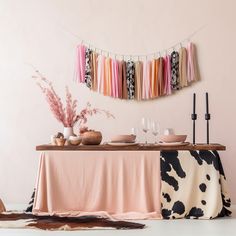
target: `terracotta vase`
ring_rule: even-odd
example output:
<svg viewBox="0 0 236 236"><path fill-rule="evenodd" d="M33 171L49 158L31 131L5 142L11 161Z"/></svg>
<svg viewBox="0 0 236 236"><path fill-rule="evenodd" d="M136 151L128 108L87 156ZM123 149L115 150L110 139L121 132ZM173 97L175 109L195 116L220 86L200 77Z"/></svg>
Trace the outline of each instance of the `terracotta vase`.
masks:
<svg viewBox="0 0 236 236"><path fill-rule="evenodd" d="M99 145L101 143L102 139L102 133L98 131L88 131L82 134L82 144L85 145Z"/></svg>
<svg viewBox="0 0 236 236"><path fill-rule="evenodd" d="M3 212L7 211L6 210L6 209L1 199L0 200L0 213Z"/></svg>

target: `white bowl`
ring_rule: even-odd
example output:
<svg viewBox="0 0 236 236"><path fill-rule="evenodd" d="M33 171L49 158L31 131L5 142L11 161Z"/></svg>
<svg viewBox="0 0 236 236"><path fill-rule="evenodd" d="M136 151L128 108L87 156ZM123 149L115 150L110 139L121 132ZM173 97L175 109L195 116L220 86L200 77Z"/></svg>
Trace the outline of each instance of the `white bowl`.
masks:
<svg viewBox="0 0 236 236"><path fill-rule="evenodd" d="M73 145L79 145L81 143L82 139L80 136L70 136L69 139L69 143Z"/></svg>

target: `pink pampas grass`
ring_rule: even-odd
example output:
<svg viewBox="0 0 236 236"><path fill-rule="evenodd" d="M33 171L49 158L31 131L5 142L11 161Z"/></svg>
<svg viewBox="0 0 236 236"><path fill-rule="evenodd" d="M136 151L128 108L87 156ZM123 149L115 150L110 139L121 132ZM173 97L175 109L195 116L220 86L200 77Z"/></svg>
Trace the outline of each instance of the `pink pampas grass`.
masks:
<svg viewBox="0 0 236 236"><path fill-rule="evenodd" d="M110 112L105 110L96 108L92 108L90 103L87 103L87 105L85 108L81 110L79 114L77 114L77 100L72 98L72 94L70 92L68 87L66 87L66 104L64 108L64 106L61 100L61 99L55 91L53 86L51 82L44 77L40 72L36 70L36 75L32 77L36 79L37 79L37 83L41 90L45 96L46 100L48 103L51 111L56 119L66 127L72 127L77 123L80 125L84 125L87 121L88 120L88 116L92 116L98 114L104 114L107 118L114 117Z"/></svg>

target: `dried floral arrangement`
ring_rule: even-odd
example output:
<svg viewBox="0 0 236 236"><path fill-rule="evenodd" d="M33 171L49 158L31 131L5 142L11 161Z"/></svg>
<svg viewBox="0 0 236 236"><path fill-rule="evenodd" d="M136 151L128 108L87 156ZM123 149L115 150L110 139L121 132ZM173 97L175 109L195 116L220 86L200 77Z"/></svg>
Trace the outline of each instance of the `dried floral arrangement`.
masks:
<svg viewBox="0 0 236 236"><path fill-rule="evenodd" d="M45 97L54 116L58 121L64 125L64 127L73 127L77 122L79 126L82 126L87 123L88 117L88 116L92 116L98 114L103 114L108 118L114 118L114 116L108 111L102 109L96 108L92 108L91 104L88 102L85 108L83 109L78 113L77 112L77 105L78 101L77 100L72 98L72 95L69 90L67 86L66 89L66 102L65 107L61 99L55 91L52 82L47 79L37 70L35 72L36 74L32 77L37 80L37 83Z"/></svg>

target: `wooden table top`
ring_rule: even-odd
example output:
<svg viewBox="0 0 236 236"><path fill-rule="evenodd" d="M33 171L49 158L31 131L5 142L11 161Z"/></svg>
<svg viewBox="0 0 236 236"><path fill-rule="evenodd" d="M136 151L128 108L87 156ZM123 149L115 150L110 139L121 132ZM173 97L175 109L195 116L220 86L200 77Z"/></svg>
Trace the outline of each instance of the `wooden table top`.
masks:
<svg viewBox="0 0 236 236"><path fill-rule="evenodd" d="M133 146L113 146L108 144L92 145L82 145L74 146L70 145L66 146L57 146L49 144L45 144L47 145L42 145L36 146L36 150L39 151L124 151L161 151L182 150L213 150L222 151L226 150L226 146L219 144L198 144L194 145L192 144L180 146L166 146L158 144L159 145L147 144L149 145L140 144Z"/></svg>

